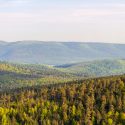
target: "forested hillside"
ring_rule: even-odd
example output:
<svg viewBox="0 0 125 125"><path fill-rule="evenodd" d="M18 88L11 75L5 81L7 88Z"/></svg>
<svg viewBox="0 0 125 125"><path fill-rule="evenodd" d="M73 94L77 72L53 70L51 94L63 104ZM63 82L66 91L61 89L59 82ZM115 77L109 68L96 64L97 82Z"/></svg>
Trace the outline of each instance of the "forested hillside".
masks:
<svg viewBox="0 0 125 125"><path fill-rule="evenodd" d="M4 64L8 64L14 66L16 66L24 68L38 69L54 71L68 72L73 73L78 73L91 74L101 76L115 75L119 75L125 73L125 59L106 59L104 60L99 60L84 62L67 64L59 65L52 67L44 65L38 64L28 64L16 63L8 61L0 60L0 63Z"/></svg>
<svg viewBox="0 0 125 125"><path fill-rule="evenodd" d="M0 60L6 60L21 63L39 64L52 65L56 65L68 63L80 62L85 61L89 61L103 59L123 58L125 58L125 44L121 44L101 43L95 43L75 42L55 42L49 41L51 42L37 41L27 41L9 42L5 42L1 41L0 44Z"/></svg>
<svg viewBox="0 0 125 125"><path fill-rule="evenodd" d="M39 85L48 84L52 84L60 82L64 82L69 81L75 79L80 79L86 77L93 77L93 75L90 75L78 73L70 73L54 71L44 70L38 70L34 69L22 68L5 64L0 64L0 90L3 90L13 88L21 87L26 86Z"/></svg>
<svg viewBox="0 0 125 125"><path fill-rule="evenodd" d="M6 64L19 67L26 68L34 69L39 70L48 70L55 71L68 72L73 72L76 73L74 72L78 73L76 71L64 68L56 68L52 66L50 66L39 64L32 64L18 63L13 62L2 60L0 60L0 63L5 64Z"/></svg>
<svg viewBox="0 0 125 125"><path fill-rule="evenodd" d="M124 87L125 79L125 75L121 75L117 76L114 76L95 78L72 81L66 83L46 85L42 86L36 86L28 87L12 90L2 91L0 101L0 124L5 125L5 124L16 125L22 124L23 125L29 124L32 125L124 125L125 123L125 85Z"/></svg>
<svg viewBox="0 0 125 125"><path fill-rule="evenodd" d="M99 60L84 62L67 64L55 66L53 67L57 68L61 68L66 69L70 71L76 72L83 73L93 74L101 76L116 75L122 74L125 73L125 59L107 59L103 60Z"/></svg>

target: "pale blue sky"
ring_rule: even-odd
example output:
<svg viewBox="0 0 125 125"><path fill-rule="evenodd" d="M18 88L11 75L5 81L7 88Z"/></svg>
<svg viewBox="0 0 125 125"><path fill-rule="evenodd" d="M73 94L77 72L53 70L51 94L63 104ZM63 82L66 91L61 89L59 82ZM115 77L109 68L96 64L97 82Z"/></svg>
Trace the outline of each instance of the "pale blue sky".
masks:
<svg viewBox="0 0 125 125"><path fill-rule="evenodd" d="M87 1L81 0L40 0L0 0L0 39L8 42L12 42L24 40L29 40L52 41L65 41L88 42L92 42L121 43L125 43L125 1L121 0L107 0L103 1L97 0L85 0Z"/></svg>

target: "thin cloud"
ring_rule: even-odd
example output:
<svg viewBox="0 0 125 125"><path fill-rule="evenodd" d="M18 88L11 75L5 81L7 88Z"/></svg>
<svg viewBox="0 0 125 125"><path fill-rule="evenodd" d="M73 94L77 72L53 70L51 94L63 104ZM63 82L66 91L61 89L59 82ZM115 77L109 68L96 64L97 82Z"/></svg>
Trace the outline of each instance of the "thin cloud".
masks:
<svg viewBox="0 0 125 125"><path fill-rule="evenodd" d="M125 4L115 3L110 4L108 3L102 3L100 4L91 4L77 5L77 4L74 6L87 7L125 7Z"/></svg>
<svg viewBox="0 0 125 125"><path fill-rule="evenodd" d="M121 4L117 3L115 4L106 4L104 5L115 7L125 7L125 4Z"/></svg>
<svg viewBox="0 0 125 125"><path fill-rule="evenodd" d="M29 13L0 13L0 22L8 23L12 22L21 23L19 22L28 23L26 22L31 23L31 22L34 23L49 22L47 23L54 22L64 23L75 22L77 23L82 22L86 23L90 22L88 23L101 22L105 22L110 24L112 22L117 23L122 19L125 23L125 19L123 19L125 12L114 12L116 11L112 12L104 11L98 12L98 10L94 11L96 10L78 10L74 13L66 13L66 14L64 13L60 14L60 12L55 12L51 13L53 12L46 13L42 12L44 13L31 13L33 14ZM110 16L110 18L109 19L109 15L112 15L114 16ZM120 17L118 16L121 15ZM117 20L116 18L117 16Z"/></svg>
<svg viewBox="0 0 125 125"><path fill-rule="evenodd" d="M4 4L0 7L2 7L15 6L15 5L22 4L30 1L12 1L10 2L9 2L5 4Z"/></svg>
<svg viewBox="0 0 125 125"><path fill-rule="evenodd" d="M77 8L72 7L68 8L66 6L65 10L64 7L60 7L58 8L52 7L47 9L42 7L37 9L37 7L35 10L31 8L27 11L28 10L24 10L23 12L18 11L15 13L11 12L5 13L0 13L0 22L4 22L4 20L7 24L9 21L14 22L31 22L35 23L46 22L52 23L51 22L67 23L72 22L80 23L78 22L88 22L88 21L93 23L94 20L99 22L109 21L109 23L113 21L114 22L122 20L125 21L124 14L125 16L125 10L124 8L115 10L115 7L111 7L107 8L107 6L122 6L125 4L100 4L106 7L102 8L102 6L97 7L85 8L81 7ZM7 3L8 6L13 5L15 5L28 2L29 1L12 1ZM93 6L100 5L98 4L93 4Z"/></svg>
<svg viewBox="0 0 125 125"><path fill-rule="evenodd" d="M73 16L78 17L79 16L78 13L73 13Z"/></svg>
<svg viewBox="0 0 125 125"><path fill-rule="evenodd" d="M17 13L0 13L0 17L2 21L2 17L4 20L4 18L8 19L6 18L18 18L16 19L25 18L31 18L44 17L46 15L40 14L31 14Z"/></svg>
<svg viewBox="0 0 125 125"><path fill-rule="evenodd" d="M118 11L120 12L116 11L104 10L100 10L96 9L98 10L93 9L89 10L91 9L78 9L80 10L76 10L76 12L72 14L75 16L75 15L84 16L91 16L98 15L96 16L109 15L124 15L125 13L125 11Z"/></svg>

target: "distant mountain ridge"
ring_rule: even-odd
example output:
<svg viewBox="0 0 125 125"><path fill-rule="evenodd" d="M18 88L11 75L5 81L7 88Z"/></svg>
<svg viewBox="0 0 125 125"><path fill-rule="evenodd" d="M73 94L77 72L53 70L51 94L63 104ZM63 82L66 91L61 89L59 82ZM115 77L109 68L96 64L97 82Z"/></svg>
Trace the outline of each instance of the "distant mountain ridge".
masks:
<svg viewBox="0 0 125 125"><path fill-rule="evenodd" d="M0 41L0 60L6 60L14 62L23 63L41 64L50 65L58 65L62 64L69 63L79 62L96 60L103 59L123 58L125 58L125 44L119 44L103 43L99 43L71 42L54 42L34 41L24 41L12 42L8 42Z"/></svg>

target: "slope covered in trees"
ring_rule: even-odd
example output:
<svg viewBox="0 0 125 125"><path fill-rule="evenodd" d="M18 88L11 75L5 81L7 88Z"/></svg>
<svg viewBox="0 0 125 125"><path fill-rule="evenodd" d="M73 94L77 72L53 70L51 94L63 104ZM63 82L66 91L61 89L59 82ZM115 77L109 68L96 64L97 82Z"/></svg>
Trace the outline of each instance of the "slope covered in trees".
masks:
<svg viewBox="0 0 125 125"><path fill-rule="evenodd" d="M52 84L60 82L64 82L69 81L75 79L80 79L86 77L91 77L94 75L90 75L78 73L70 73L54 71L42 70L31 69L18 67L5 64L0 64L0 90L3 90L13 88L21 87L26 86L39 85L48 84Z"/></svg>
<svg viewBox="0 0 125 125"><path fill-rule="evenodd" d="M0 60L1 65L2 64L6 64L19 67L26 68L34 69L41 70L46 70L55 71L68 72L74 72L75 74L76 71L64 68L56 68L52 66L50 66L39 64L32 64L18 63L13 62L2 60Z"/></svg>
<svg viewBox="0 0 125 125"><path fill-rule="evenodd" d="M101 76L116 75L122 74L125 73L125 59L106 59L104 60L99 60L84 62L67 64L55 66L53 67L58 68L63 68L68 70L69 69L71 71L82 73L88 73L97 75Z"/></svg>
<svg viewBox="0 0 125 125"><path fill-rule="evenodd" d="M8 61L0 60L0 63L4 64L8 64L14 66L16 66L24 68L38 69L54 71L68 72L73 73L79 73L92 74L101 76L116 75L122 74L125 73L125 59L106 59L104 60L98 60L86 62L74 63L65 64L52 67L44 65L38 64L28 64L16 63Z"/></svg>
<svg viewBox="0 0 125 125"><path fill-rule="evenodd" d="M35 41L27 41L9 42L9 43L0 41L0 59L2 60L6 60L21 63L43 64L48 65L56 65L75 62L89 61L103 59L123 58L125 58L125 44L121 44L101 43L95 43L75 42L55 42L49 41L51 42Z"/></svg>
<svg viewBox="0 0 125 125"><path fill-rule="evenodd" d="M112 76L96 78L78 80L65 83L40 86L36 86L28 87L12 90L2 91L0 101L0 124L11 124L17 125L21 124L23 125L27 124L34 125L124 125L125 123L125 85L124 87L125 79L125 75L121 75L117 76Z"/></svg>

